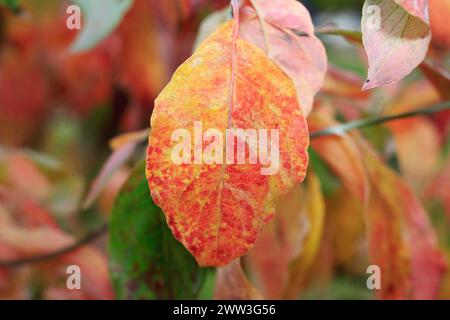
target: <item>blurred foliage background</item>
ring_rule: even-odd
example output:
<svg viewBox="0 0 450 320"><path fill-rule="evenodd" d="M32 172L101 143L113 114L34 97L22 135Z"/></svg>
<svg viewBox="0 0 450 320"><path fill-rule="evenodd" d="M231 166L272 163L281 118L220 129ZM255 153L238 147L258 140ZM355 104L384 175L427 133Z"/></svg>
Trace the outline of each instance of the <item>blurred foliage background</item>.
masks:
<svg viewBox="0 0 450 320"><path fill-rule="evenodd" d="M3 0L0 4L0 261L8 261L48 253L70 244L108 221L116 196L137 162L145 152L145 139L140 141L125 159L111 164L117 167L105 181L90 207L84 207L82 202L111 153L111 139L124 133L148 128L154 99L169 80L176 67L190 56L200 23L210 12L227 7L228 1L213 0L185 1L136 0L112 33L90 50L74 54L69 49L79 31L66 29L66 7L72 3L64 0L21 0L16 3ZM0 267L0 298L61 299L106 299L114 297L108 266L107 236L103 236L79 250L52 260L15 267ZM349 260L337 264L333 270L328 269L326 252L322 252L317 267L317 281L308 285L301 297L312 299L372 299L373 295L366 287L366 275L361 267L368 257L357 250ZM310 10L316 25L335 22L344 29L359 30L363 0L304 0L303 4ZM339 38L322 35L331 65L354 73L358 82L365 76L366 64L359 48ZM311 150L311 163L321 182L324 195L331 196L340 190L341 184L320 158ZM76 263L83 267L86 286L80 291L66 291L65 286L65 266ZM390 89L377 91L369 97L372 108L364 109L364 116L380 115L387 97L392 97ZM389 136L386 127L375 127L364 132L376 146L384 147ZM200 291L200 298L211 299L214 291L214 270L208 270L203 276L206 280ZM435 205L433 219L443 229L441 241L450 245L442 207ZM339 111L340 121L353 118L349 106L360 104L356 99ZM389 163L398 170L398 158L390 152ZM415 73L406 82L421 80L421 74ZM417 95L429 93L429 86L423 85Z"/></svg>

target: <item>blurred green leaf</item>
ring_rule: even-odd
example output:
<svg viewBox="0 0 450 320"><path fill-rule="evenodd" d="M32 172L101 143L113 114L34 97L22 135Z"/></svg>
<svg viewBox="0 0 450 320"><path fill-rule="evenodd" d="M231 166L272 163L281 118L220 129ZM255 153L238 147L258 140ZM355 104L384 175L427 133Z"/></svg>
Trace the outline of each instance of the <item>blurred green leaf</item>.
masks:
<svg viewBox="0 0 450 320"><path fill-rule="evenodd" d="M341 185L339 180L331 171L325 163L315 151L311 148L308 149L309 157L309 161L310 165L319 178L322 190L325 195L330 195L334 193Z"/></svg>
<svg viewBox="0 0 450 320"><path fill-rule="evenodd" d="M198 299L201 300L212 300L214 297L214 292L216 281L216 268L208 268L207 271L206 278L204 282L204 284L200 291L198 295Z"/></svg>
<svg viewBox="0 0 450 320"><path fill-rule="evenodd" d="M301 298L311 300L323 299L330 300L369 300L374 299L374 291L367 289L365 277L353 277L341 275L337 275L332 281L329 286L325 291L314 288L309 291Z"/></svg>
<svg viewBox="0 0 450 320"><path fill-rule="evenodd" d="M191 255L173 236L166 223L163 213L152 201L145 175L145 164L143 160L135 169L129 180L122 189L115 203L110 223L110 244L111 268L113 284L118 299L192 299L196 298L204 283L207 270L199 267Z"/></svg>
<svg viewBox="0 0 450 320"><path fill-rule="evenodd" d="M0 5L6 6L6 7L15 12L20 8L19 4L19 0L0 0Z"/></svg>
<svg viewBox="0 0 450 320"><path fill-rule="evenodd" d="M77 53L89 50L96 46L99 42L105 38L118 26L133 3L133 0L104 0L100 1L84 0L73 0L73 2L81 7L83 16L82 17L83 24L82 29L72 44L70 50L73 53Z"/></svg>

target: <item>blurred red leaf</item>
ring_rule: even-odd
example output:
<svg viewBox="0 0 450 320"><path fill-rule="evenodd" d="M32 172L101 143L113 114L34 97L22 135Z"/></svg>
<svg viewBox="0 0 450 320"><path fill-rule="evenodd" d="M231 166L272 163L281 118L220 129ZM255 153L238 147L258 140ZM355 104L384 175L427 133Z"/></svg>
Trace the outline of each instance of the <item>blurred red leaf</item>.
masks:
<svg viewBox="0 0 450 320"><path fill-rule="evenodd" d="M241 267L240 260L238 259L225 266L217 268L216 288L215 289L214 298L220 300L262 300L262 296L250 283L246 277Z"/></svg>
<svg viewBox="0 0 450 320"><path fill-rule="evenodd" d="M258 288L266 299L280 299L284 298L297 299L305 286L308 273L320 247L325 209L323 196L318 178L310 171L306 181L306 187L298 185L287 194L280 197L276 207L276 214L274 220L270 222L246 257L250 269L255 276Z"/></svg>
<svg viewBox="0 0 450 320"><path fill-rule="evenodd" d="M448 49L450 48L450 26L448 23L448 18L450 15L450 0L440 0L438 1L434 0L430 0L429 3L429 10L431 26L433 37L432 41L435 46L439 48Z"/></svg>
<svg viewBox="0 0 450 320"><path fill-rule="evenodd" d="M308 10L299 2L293 0L279 1L245 0L241 10L242 20L240 31L242 38L251 42L266 52L269 58L273 59L287 75L291 77L296 85L301 108L304 115L308 115L312 108L315 95L322 86L327 68L327 59L324 46L314 33L314 27ZM295 33L305 32L308 36L300 36Z"/></svg>
<svg viewBox="0 0 450 320"><path fill-rule="evenodd" d="M446 263L442 252L438 249L436 235L430 224L427 214L408 186L390 169L381 162L366 146L364 152L365 161L371 181L371 190L370 199L366 207L369 242L369 250L372 263L379 266L381 270L381 289L378 295L384 299L436 299L439 292L442 279L446 269Z"/></svg>
<svg viewBox="0 0 450 320"><path fill-rule="evenodd" d="M348 190L362 201L365 199L368 189L368 183L360 151L351 137L346 134L341 135L332 135L324 137L320 137L311 141L311 146L330 167L333 171L342 181ZM309 129L313 132L340 124L332 118L331 115L319 109L311 114L308 120Z"/></svg>

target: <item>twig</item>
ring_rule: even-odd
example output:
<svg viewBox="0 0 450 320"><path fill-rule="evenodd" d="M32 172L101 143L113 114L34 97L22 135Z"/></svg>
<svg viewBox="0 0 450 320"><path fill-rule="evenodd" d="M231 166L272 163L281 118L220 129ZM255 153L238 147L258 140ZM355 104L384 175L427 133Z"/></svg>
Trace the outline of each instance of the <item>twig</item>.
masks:
<svg viewBox="0 0 450 320"><path fill-rule="evenodd" d="M317 131L311 133L309 138L313 139L327 135L339 135L344 133L355 129L359 129L369 127L378 124L411 117L431 114L446 110L450 110L450 101L449 101L426 108L419 109L409 112L395 115L376 117L378 118L365 119L353 121L340 125Z"/></svg>
<svg viewBox="0 0 450 320"><path fill-rule="evenodd" d="M328 23L328 24L321 26L315 28L314 34L318 36L319 35L329 35L340 36L357 43L362 44L362 32L359 31L342 29L338 28L334 23ZM306 33L301 31L296 30L292 30L296 35L304 37L310 36Z"/></svg>
<svg viewBox="0 0 450 320"><path fill-rule="evenodd" d="M106 223L96 230L95 230L71 245L66 247L47 254L31 257L20 259L8 261L0 261L0 268L6 268L21 267L19 266L30 264L42 262L56 258L73 251L93 241L99 237L107 232L108 228L108 224Z"/></svg>
<svg viewBox="0 0 450 320"><path fill-rule="evenodd" d="M401 119L418 116L431 114L446 110L450 110L450 101L449 101L426 108L420 109L410 112L388 116L383 116L375 118L359 120L350 122L344 124L313 132L310 135L311 140L328 135L340 135L351 130L365 128L378 124ZM65 248L44 255L9 261L0 261L0 268L8 268L17 267L29 264L41 262L52 259L71 252L93 241L108 231L108 224L106 223L98 229L87 235L75 243Z"/></svg>

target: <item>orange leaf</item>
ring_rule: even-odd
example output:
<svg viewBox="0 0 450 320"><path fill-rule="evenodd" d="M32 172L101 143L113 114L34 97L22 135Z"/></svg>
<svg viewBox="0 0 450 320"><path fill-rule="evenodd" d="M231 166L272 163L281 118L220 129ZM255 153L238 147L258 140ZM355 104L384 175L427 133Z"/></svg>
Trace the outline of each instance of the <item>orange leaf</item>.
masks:
<svg viewBox="0 0 450 320"><path fill-rule="evenodd" d="M438 47L446 49L450 49L450 26L448 23L448 18L450 15L450 0L438 0L440 1L431 0L429 3L429 12L430 16L431 28L433 36L433 43Z"/></svg>
<svg viewBox="0 0 450 320"><path fill-rule="evenodd" d="M408 182L415 190L420 191L432 176L436 168L441 150L439 133L437 129L430 120L423 117L416 117L409 120L392 122L387 125L392 132L395 140L396 150L401 170L405 178Z"/></svg>
<svg viewBox="0 0 450 320"><path fill-rule="evenodd" d="M434 173L441 150L439 131L429 118L423 117L412 118L389 122L386 125L391 131L395 140L396 150L401 170L403 175L408 182L416 191L420 191L428 181ZM435 89L427 81L421 81L408 86L399 96L394 99L394 103L388 107L386 113L390 115L398 114L411 111L431 105L439 102L439 98Z"/></svg>
<svg viewBox="0 0 450 320"><path fill-rule="evenodd" d="M341 189L327 201L327 231L330 238L330 244L332 248L333 256L335 263L338 267L344 267L346 271L359 274L365 272L367 265L367 239L365 230L364 211L363 202L346 189Z"/></svg>
<svg viewBox="0 0 450 320"><path fill-rule="evenodd" d="M311 146L330 167L333 171L342 181L348 190L362 201L364 201L367 190L367 179L360 152L352 137L346 134L339 135L326 136L315 139L311 142ZM338 125L338 122L331 118L332 117L320 110L312 113L308 119L308 123L311 131L315 131Z"/></svg>
<svg viewBox="0 0 450 320"><path fill-rule="evenodd" d="M25 156L19 152L13 152L7 156L5 163L6 168L7 184L16 190L37 201L48 201L51 191L51 184L48 178L38 169L34 163Z"/></svg>
<svg viewBox="0 0 450 320"><path fill-rule="evenodd" d="M284 297L292 299L298 298L299 293L306 286L309 273L319 251L321 242L325 216L325 206L324 199L321 188L320 181L316 175L311 172L308 176L306 193L304 198L305 204L302 211L302 215L304 219L304 223L303 227L304 233L304 237L297 240L299 247L299 252L294 252L295 259L291 262L289 270L289 279L287 288L285 290ZM289 223L288 219L285 223Z"/></svg>
<svg viewBox="0 0 450 320"><path fill-rule="evenodd" d="M218 266L225 265L246 253L256 240L262 228L273 216L276 199L302 181L305 175L307 163L307 150L309 139L306 123L298 104L296 89L293 82L260 49L238 37L238 24L230 20L208 38L197 50L175 73L172 80L156 100L151 122L151 130L147 159L147 175L154 202L162 208L175 237L183 243L202 266ZM265 168L260 162L256 164L223 164L226 144L229 150L237 151L232 138L228 143L221 141L227 131L234 128L259 130L264 129L278 129L280 138L279 149L279 171L273 175L262 175L261 170ZM198 128L194 130L194 121L201 121L203 129L217 129L222 134L214 138L215 149L221 159L213 161L211 165L202 164L186 164L176 165L171 158L172 133L180 127L196 138L194 152L201 158L201 152L209 143L198 138ZM192 156L188 154L188 161L192 163ZM248 150L256 153L253 147Z"/></svg>
<svg viewBox="0 0 450 320"><path fill-rule="evenodd" d="M378 295L384 299L433 299L437 297L442 279L446 269L446 264L442 253L438 250L436 236L429 222L427 215L422 206L409 188L401 179L366 148L364 154L372 188L369 202L367 206L367 214L369 241L369 250L372 262L381 268L381 289Z"/></svg>

